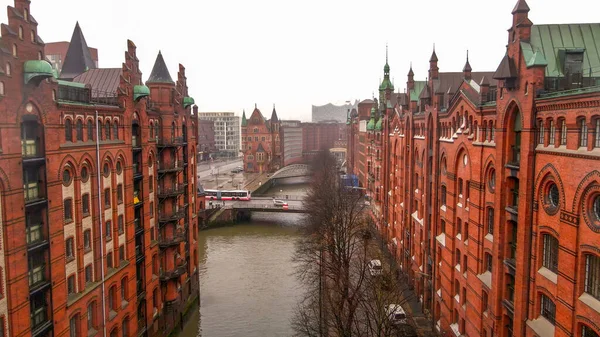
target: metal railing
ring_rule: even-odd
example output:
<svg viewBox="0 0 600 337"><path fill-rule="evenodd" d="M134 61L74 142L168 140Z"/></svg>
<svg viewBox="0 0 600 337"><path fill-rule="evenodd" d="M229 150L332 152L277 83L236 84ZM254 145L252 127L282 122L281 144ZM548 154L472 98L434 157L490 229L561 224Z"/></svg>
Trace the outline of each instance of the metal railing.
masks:
<svg viewBox="0 0 600 337"><path fill-rule="evenodd" d="M187 263L183 263L183 264L176 267L172 270L165 271L161 267L160 272L160 276L159 274L160 279L164 281L179 277L185 273L187 269Z"/></svg>
<svg viewBox="0 0 600 337"><path fill-rule="evenodd" d="M178 231L171 237L166 238L161 235L159 235L159 246L162 248L177 245L185 240L185 236L183 232L179 231Z"/></svg>
<svg viewBox="0 0 600 337"><path fill-rule="evenodd" d="M162 171L177 170L183 169L183 166L178 162L180 161L175 161L173 162L168 163L160 162L158 164L158 171Z"/></svg>
<svg viewBox="0 0 600 337"><path fill-rule="evenodd" d="M184 193L185 189L185 187L182 183L181 185L177 185L172 187L167 188L163 188L159 185L158 192L158 196L160 197L164 197L178 195Z"/></svg>
<svg viewBox="0 0 600 337"><path fill-rule="evenodd" d="M163 138L159 138L157 142L158 146L179 146L183 144L185 139L182 137L167 137Z"/></svg>
<svg viewBox="0 0 600 337"><path fill-rule="evenodd" d="M159 211L159 221L162 222L166 222L179 220L185 216L185 210L172 210L168 211Z"/></svg>

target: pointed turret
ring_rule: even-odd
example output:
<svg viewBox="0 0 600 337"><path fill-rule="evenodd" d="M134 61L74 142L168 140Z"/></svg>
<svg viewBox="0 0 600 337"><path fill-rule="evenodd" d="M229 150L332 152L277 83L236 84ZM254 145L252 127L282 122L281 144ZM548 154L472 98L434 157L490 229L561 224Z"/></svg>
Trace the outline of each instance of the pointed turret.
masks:
<svg viewBox="0 0 600 337"><path fill-rule="evenodd" d="M95 69L96 67L95 62L94 62L82 31L78 22L77 22L67 51L60 76L61 79L70 80L90 69Z"/></svg>
<svg viewBox="0 0 600 337"><path fill-rule="evenodd" d="M247 126L247 120L245 112L245 110L244 108L241 122L241 126Z"/></svg>
<svg viewBox="0 0 600 337"><path fill-rule="evenodd" d="M467 56L465 65L463 69L464 79L466 80L470 80L471 78L471 74L472 70L471 66L469 62L469 58L468 49L467 51Z"/></svg>
<svg viewBox="0 0 600 337"><path fill-rule="evenodd" d="M277 112L276 114L275 103L273 106L272 116L271 114L270 122L273 123L278 123L279 120L278 119Z"/></svg>
<svg viewBox="0 0 600 337"><path fill-rule="evenodd" d="M367 131L373 131L375 127L376 123L375 118L376 113L376 109L377 103L375 103L372 108L371 111L370 115L370 119L367 125Z"/></svg>
<svg viewBox="0 0 600 337"><path fill-rule="evenodd" d="M522 13L527 13L531 10L530 9L528 5L525 0L518 0L518 1L513 10L511 14Z"/></svg>
<svg viewBox="0 0 600 337"><path fill-rule="evenodd" d="M161 51L159 51L154 65L151 73L146 83L163 83L174 84L167 67L163 57Z"/></svg>
<svg viewBox="0 0 600 337"><path fill-rule="evenodd" d="M436 79L438 78L439 70L437 63L438 63L438 59L437 55L435 51L435 46L434 44L432 55L429 61L430 62L429 77L431 79Z"/></svg>

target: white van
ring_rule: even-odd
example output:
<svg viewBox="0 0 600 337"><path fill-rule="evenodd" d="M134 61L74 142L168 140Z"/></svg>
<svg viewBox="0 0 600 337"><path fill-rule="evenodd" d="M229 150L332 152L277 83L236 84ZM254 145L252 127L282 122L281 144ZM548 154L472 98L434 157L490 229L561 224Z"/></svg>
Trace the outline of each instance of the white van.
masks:
<svg viewBox="0 0 600 337"><path fill-rule="evenodd" d="M381 275L382 271L382 268L381 261L377 259L376 259L369 261L368 266L369 272L371 276Z"/></svg>
<svg viewBox="0 0 600 337"><path fill-rule="evenodd" d="M278 207L288 206L287 202L286 202L282 200L274 199L273 202L274 206L280 206Z"/></svg>
<svg viewBox="0 0 600 337"><path fill-rule="evenodd" d="M390 320L391 323L395 325L402 324L406 324L407 322L407 318L404 310L401 305L397 304L389 304L386 310L387 315Z"/></svg>

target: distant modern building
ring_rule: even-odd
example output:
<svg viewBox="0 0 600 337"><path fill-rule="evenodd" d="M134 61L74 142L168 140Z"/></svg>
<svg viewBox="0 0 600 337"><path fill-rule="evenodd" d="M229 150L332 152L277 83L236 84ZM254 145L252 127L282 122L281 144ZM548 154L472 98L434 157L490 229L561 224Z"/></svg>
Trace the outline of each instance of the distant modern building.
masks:
<svg viewBox="0 0 600 337"><path fill-rule="evenodd" d="M54 42L46 43L44 47L44 53L47 59L51 64L53 69L56 70L57 74L61 73L63 65L66 60L68 50L70 46L70 42L64 41ZM98 68L98 51L96 48L88 47L89 52L93 66L92 68ZM81 34L81 30L77 22L74 34ZM80 41L79 39L73 39L76 41Z"/></svg>
<svg viewBox="0 0 600 337"><path fill-rule="evenodd" d="M218 151L215 144L215 131L214 122L210 120L202 120L198 119L198 145L197 149L198 155L198 161L203 161L210 160L213 154L217 153ZM194 106L195 113L197 114L197 106Z"/></svg>
<svg viewBox="0 0 600 337"><path fill-rule="evenodd" d="M327 121L332 122L345 123L347 119L347 115L348 111L357 108L358 102L360 101L356 100L351 104L349 100L343 105L336 105L329 103L325 105L319 106L312 105L312 122L315 123Z"/></svg>
<svg viewBox="0 0 600 337"><path fill-rule="evenodd" d="M303 161L303 134L302 123L299 121L281 121L281 132L283 147L283 160L284 166L290 165L295 163L299 163Z"/></svg>
<svg viewBox="0 0 600 337"><path fill-rule="evenodd" d="M208 120L214 122L214 136L216 148L217 150L216 157L236 157L239 155L240 147L240 117L236 116L233 112L202 112L198 114L200 120Z"/></svg>

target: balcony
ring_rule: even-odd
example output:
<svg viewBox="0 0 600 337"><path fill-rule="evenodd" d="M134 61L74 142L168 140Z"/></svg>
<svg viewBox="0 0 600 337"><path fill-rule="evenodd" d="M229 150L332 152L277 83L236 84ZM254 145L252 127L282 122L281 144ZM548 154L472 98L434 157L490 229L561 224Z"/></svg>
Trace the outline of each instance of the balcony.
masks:
<svg viewBox="0 0 600 337"><path fill-rule="evenodd" d="M159 276L161 281L168 281L179 277L185 273L186 273L187 269L187 263L183 263L182 265L176 267L172 270L166 271L161 268L160 271L160 276Z"/></svg>
<svg viewBox="0 0 600 337"><path fill-rule="evenodd" d="M158 197L160 198L164 198L175 197L180 195L184 193L185 189L185 185L181 184L175 185L177 186L167 188L163 188L159 186L158 191Z"/></svg>
<svg viewBox="0 0 600 337"><path fill-rule="evenodd" d="M26 227L26 237L28 249L29 253L30 252L48 247L49 244L47 239L45 237L43 231L42 223L31 226Z"/></svg>
<svg viewBox="0 0 600 337"><path fill-rule="evenodd" d="M168 238L164 237L161 234L159 237L159 247L162 248L167 248L172 246L176 246L178 245L185 240L185 236L183 231L182 230L178 230L173 236Z"/></svg>
<svg viewBox="0 0 600 337"><path fill-rule="evenodd" d="M164 173L181 171L184 169L183 165L179 164L176 160L175 162L167 163L159 162L157 170L158 170L158 173Z"/></svg>
<svg viewBox="0 0 600 337"><path fill-rule="evenodd" d="M158 140L157 145L159 148L172 147L179 147L183 145L184 143L184 138L182 137L166 137L168 138L163 138Z"/></svg>
<svg viewBox="0 0 600 337"><path fill-rule="evenodd" d="M511 168L515 169L519 169L520 165L520 146L516 146L512 145L511 148L510 155L510 159L507 164L508 167Z"/></svg>
<svg viewBox="0 0 600 337"><path fill-rule="evenodd" d="M136 262L138 262L144 259L144 250L142 246L140 245L136 245L135 248L136 258Z"/></svg>
<svg viewBox="0 0 600 337"><path fill-rule="evenodd" d="M502 305L506 308L509 313L514 314L514 303L511 301L507 299L505 299L502 301Z"/></svg>
<svg viewBox="0 0 600 337"><path fill-rule="evenodd" d="M143 226L140 218L136 218L135 220L134 218L134 222L135 234L136 236L143 233L144 232L144 228Z"/></svg>
<svg viewBox="0 0 600 337"><path fill-rule="evenodd" d="M132 138L132 147L134 151L141 151L142 147L141 137L139 137L135 135L133 135Z"/></svg>
<svg viewBox="0 0 600 337"><path fill-rule="evenodd" d="M40 149L39 150L39 145L37 141L32 139L21 140L23 163L25 164L44 163L45 160Z"/></svg>
<svg viewBox="0 0 600 337"><path fill-rule="evenodd" d="M162 223L166 223L179 220L185 217L185 209L182 210L161 211L159 211L159 222Z"/></svg>
<svg viewBox="0 0 600 337"><path fill-rule="evenodd" d="M140 195L139 191L135 190L134 191L134 195L133 202L135 207L138 207L142 205L143 203L143 199L140 197L138 196Z"/></svg>
<svg viewBox="0 0 600 337"><path fill-rule="evenodd" d="M46 276L45 264L40 265L32 267L29 271L29 280L30 294L33 295L42 291L50 286L50 282Z"/></svg>
<svg viewBox="0 0 600 337"><path fill-rule="evenodd" d="M39 181L35 182L27 183L23 185L24 192L24 196L26 207L37 205L46 202L46 199L42 192Z"/></svg>
<svg viewBox="0 0 600 337"><path fill-rule="evenodd" d="M141 163L134 163L132 167L133 172L133 176L135 180L141 179L143 176Z"/></svg>
<svg viewBox="0 0 600 337"><path fill-rule="evenodd" d="M37 308L31 308L31 313L30 315L32 331L31 334L33 336L42 336L46 335L51 330L53 325L51 320L49 320L46 307L44 306Z"/></svg>

